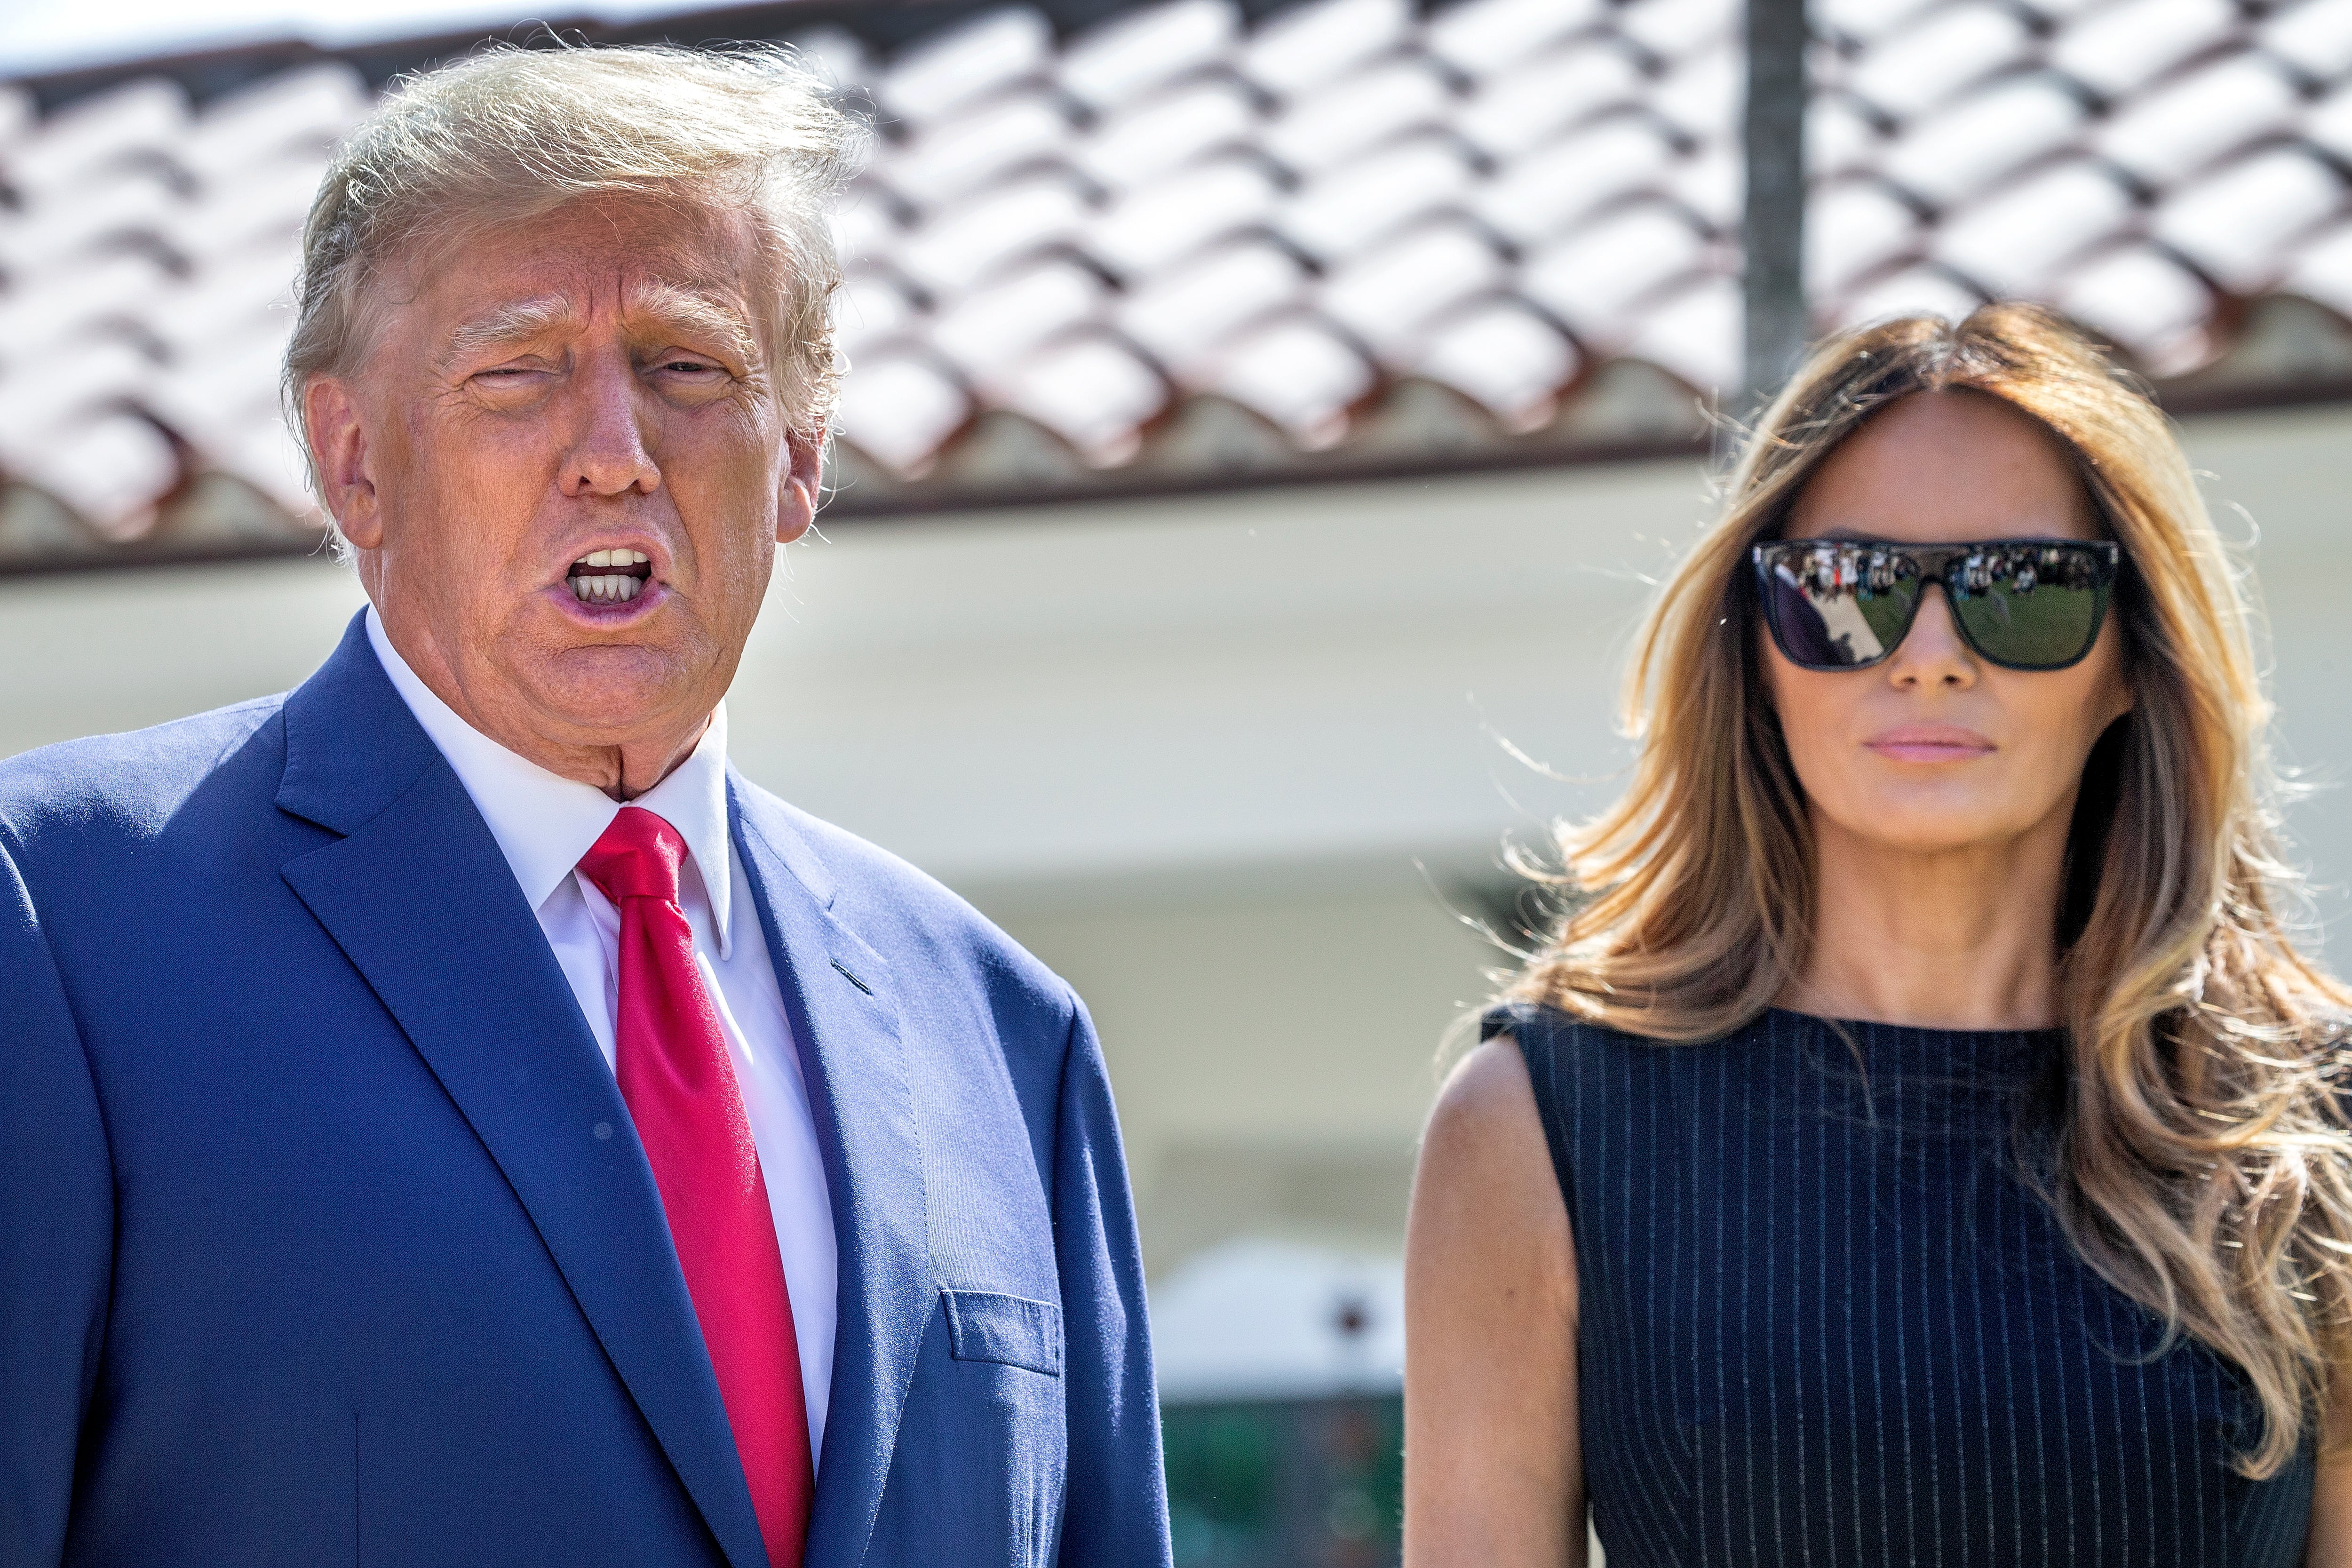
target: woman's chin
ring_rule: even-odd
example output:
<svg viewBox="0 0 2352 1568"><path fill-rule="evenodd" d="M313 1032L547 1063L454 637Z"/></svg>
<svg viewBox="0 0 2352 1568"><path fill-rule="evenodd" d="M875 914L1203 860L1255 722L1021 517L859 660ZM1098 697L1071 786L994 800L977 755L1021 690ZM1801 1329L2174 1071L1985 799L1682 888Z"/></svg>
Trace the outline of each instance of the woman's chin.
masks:
<svg viewBox="0 0 2352 1568"><path fill-rule="evenodd" d="M2010 803L1912 795L1878 802L1874 808L1853 814L1835 827L1842 836L1880 851L1908 856L1931 856L1997 851L2015 843L2033 826L2033 814L2019 813Z"/></svg>

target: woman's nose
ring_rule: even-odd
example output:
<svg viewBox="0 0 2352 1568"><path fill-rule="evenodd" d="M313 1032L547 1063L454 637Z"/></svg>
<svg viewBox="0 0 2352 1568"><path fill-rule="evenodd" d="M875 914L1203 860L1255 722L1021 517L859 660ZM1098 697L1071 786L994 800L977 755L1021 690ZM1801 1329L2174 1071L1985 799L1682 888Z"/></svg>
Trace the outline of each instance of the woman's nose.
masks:
<svg viewBox="0 0 2352 1568"><path fill-rule="evenodd" d="M1948 585L1935 581L1925 587L1910 629L1887 663L1888 678L1898 684L1967 686L1973 683L1979 674L1976 658L1961 636Z"/></svg>

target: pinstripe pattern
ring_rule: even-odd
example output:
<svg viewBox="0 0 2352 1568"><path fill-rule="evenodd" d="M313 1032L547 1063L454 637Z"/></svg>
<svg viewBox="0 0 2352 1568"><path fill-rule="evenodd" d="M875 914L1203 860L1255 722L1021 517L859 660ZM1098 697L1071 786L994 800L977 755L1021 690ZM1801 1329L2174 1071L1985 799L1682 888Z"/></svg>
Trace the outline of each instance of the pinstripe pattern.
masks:
<svg viewBox="0 0 2352 1568"><path fill-rule="evenodd" d="M1519 1041L1575 1231L1580 1292L1580 1381L1587 1486L1612 1568L1757 1563L1808 1568L2098 1563L2139 1568L2290 1568L2302 1555L2313 1477L2308 1452L2275 1479L2252 1484L2228 1467L2252 1407L2233 1370L2194 1342L2148 1363L2158 1324L2080 1263L2039 1201L2014 1176L2010 1129L2051 1057L2053 1037L1845 1025L1854 1048L1817 1019L1776 1011L1720 1043L1663 1047L1537 1008L1490 1013L1485 1029Z"/></svg>

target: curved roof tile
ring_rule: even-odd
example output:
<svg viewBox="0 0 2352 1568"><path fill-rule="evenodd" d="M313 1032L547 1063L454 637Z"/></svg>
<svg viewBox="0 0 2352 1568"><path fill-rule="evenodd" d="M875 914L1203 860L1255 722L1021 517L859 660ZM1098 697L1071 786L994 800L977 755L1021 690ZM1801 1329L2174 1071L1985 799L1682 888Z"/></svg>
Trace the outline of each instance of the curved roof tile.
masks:
<svg viewBox="0 0 2352 1568"><path fill-rule="evenodd" d="M1730 0L1301 0L1253 22L1233 0L1154 0L1071 32L1029 5L982 6L928 34L852 7L814 30L796 5L772 15L835 80L880 106L878 154L835 220L850 277L835 304L849 374L837 426L851 508L1282 473L1358 472L1460 452L1507 462L1705 437L1699 403L1737 374L1738 26ZM1964 312L1991 290L2048 299L2160 375L2253 375L2234 395L2261 395L2281 356L2231 358L2235 333L2273 330L2254 296L2286 290L2352 317L2352 0L1820 0L1825 52L1806 133L1814 175L1806 273L1824 327L1912 308ZM0 564L309 542L300 466L276 410L296 233L330 145L367 110L370 88L348 62L262 54L226 94L221 64L131 72L81 92L0 87L0 486L37 487L49 511L0 501Z"/></svg>

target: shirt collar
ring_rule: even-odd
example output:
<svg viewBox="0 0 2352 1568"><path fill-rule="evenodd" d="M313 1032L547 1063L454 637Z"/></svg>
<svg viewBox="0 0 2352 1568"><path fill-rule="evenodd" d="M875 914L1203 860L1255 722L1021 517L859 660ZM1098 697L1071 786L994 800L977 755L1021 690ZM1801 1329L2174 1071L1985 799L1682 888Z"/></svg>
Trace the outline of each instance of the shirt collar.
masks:
<svg viewBox="0 0 2352 1568"><path fill-rule="evenodd" d="M488 826L530 905L536 910L558 889L617 814L621 806L595 787L551 773L492 741L458 716L417 677L389 641L373 606L365 613L369 641L395 689L458 777ZM726 777L727 718L721 702L692 752L654 788L628 803L657 814L681 835L705 890L721 960L730 956L731 868Z"/></svg>

